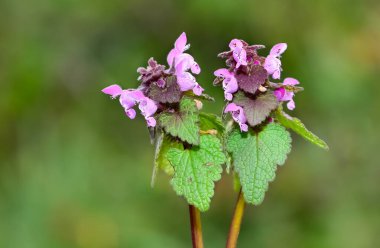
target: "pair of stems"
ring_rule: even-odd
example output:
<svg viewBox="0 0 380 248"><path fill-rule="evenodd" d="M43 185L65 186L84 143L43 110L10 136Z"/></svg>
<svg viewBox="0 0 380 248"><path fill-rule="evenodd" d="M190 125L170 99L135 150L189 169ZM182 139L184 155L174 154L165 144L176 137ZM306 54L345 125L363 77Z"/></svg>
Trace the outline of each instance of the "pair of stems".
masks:
<svg viewBox="0 0 380 248"><path fill-rule="evenodd" d="M236 248L239 233L245 206L245 203L243 195L240 189L237 201L235 206L234 213L232 219L228 236L226 246L226 248ZM203 243L202 232L201 219L199 210L195 207L189 204L190 220L191 226L192 240L193 248L202 248L204 247Z"/></svg>

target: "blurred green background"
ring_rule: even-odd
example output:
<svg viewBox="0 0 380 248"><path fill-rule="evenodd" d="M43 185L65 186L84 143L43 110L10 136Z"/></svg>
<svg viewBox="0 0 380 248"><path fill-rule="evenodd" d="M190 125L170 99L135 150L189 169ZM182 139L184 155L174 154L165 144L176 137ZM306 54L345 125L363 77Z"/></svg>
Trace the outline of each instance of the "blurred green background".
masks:
<svg viewBox="0 0 380 248"><path fill-rule="evenodd" d="M204 106L207 111L219 113L223 104L223 90L212 86L213 71L225 65L215 54L227 49L229 40L237 38L269 47L279 42L288 42L288 49L283 57L283 75L298 78L306 90L295 97L297 108L291 114L300 118L312 130L330 144L330 152L325 152L293 134L293 150L285 166L278 169L277 180L271 184L264 203L258 207L247 207L239 241L240 247L300 247L365 248L380 247L380 170L378 154L379 142L380 71L380 2L359 0L281 1L212 1L76 0L38 0L28 1L0 0L0 247L14 248L45 247L81 247L85 248L112 247L191 247L187 205L183 199L176 196L170 187L167 176L161 173L154 189L150 187L153 152L142 118L132 121L125 117L119 104L99 92L105 86L117 82L127 88L137 86L136 68L145 64L151 56L166 64L166 56L178 35L185 30L192 45L190 52L200 64L202 72L198 80L208 93L216 98L216 103ZM203 215L205 247L223 247L236 196L232 189L231 176L227 175L217 185L211 210Z"/></svg>

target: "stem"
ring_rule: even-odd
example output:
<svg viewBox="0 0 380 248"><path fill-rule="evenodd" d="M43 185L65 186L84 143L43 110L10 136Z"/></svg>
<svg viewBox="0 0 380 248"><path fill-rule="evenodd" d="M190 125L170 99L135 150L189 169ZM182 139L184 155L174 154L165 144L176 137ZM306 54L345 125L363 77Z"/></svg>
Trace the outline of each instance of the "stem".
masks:
<svg viewBox="0 0 380 248"><path fill-rule="evenodd" d="M203 245L202 230L200 213L198 209L192 205L189 205L190 220L191 228L192 240L193 248L201 248L205 247Z"/></svg>
<svg viewBox="0 0 380 248"><path fill-rule="evenodd" d="M233 216L231 223L228 237L227 241L226 248L236 248L238 236L240 231L240 228L243 216L245 205L245 201L242 192L242 190L240 189Z"/></svg>

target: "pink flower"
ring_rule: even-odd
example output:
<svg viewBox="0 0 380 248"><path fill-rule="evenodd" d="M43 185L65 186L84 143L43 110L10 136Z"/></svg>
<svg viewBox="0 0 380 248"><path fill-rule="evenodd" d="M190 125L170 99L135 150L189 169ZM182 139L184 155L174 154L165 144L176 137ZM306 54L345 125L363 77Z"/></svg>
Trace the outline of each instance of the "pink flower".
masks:
<svg viewBox="0 0 380 248"><path fill-rule="evenodd" d="M227 69L223 68L215 71L214 74L216 76L224 79L222 84L223 86L225 99L229 101L231 101L233 97L233 95L231 95L237 91L238 91L238 84L233 72L231 72Z"/></svg>
<svg viewBox="0 0 380 248"><path fill-rule="evenodd" d="M148 126L154 127L156 124L156 120L151 116L154 115L158 108L156 102L145 96L141 90L123 90L120 86L115 84L107 87L102 90L102 92L109 95L113 98L119 97L119 101L124 110L126 114L130 119L134 119L136 115L136 111L132 108L137 104L139 104L139 108L142 114L145 118L147 122Z"/></svg>
<svg viewBox="0 0 380 248"><path fill-rule="evenodd" d="M186 45L187 41L186 33L184 31L177 39L175 42L174 47L169 53L167 57L167 61L169 66L172 68L175 57L176 57L181 54L188 49L189 49L190 45Z"/></svg>
<svg viewBox="0 0 380 248"><path fill-rule="evenodd" d="M247 65L247 55L246 51L243 47L243 43L240 41L242 40L234 39L230 42L229 46L232 52L234 60L236 61L236 68L239 68L241 64L242 65Z"/></svg>
<svg viewBox="0 0 380 248"><path fill-rule="evenodd" d="M264 67L267 71L270 76L271 74L274 79L279 79L281 74L281 69L282 71L280 57L283 52L287 49L287 44L285 43L279 43L272 47L270 53L266 58L264 63Z"/></svg>
<svg viewBox="0 0 380 248"><path fill-rule="evenodd" d="M106 94L111 95L111 96L113 99L120 95L122 93L122 89L119 85L113 84L115 85L111 85L103 89L102 92Z"/></svg>
<svg viewBox="0 0 380 248"><path fill-rule="evenodd" d="M177 79L177 82L179 86L181 91L193 90L194 94L201 95L203 91L203 89L196 81L195 77L189 72L190 69L193 74L199 74L201 70L199 66L194 59L190 54L184 53L190 46L187 42L187 38L185 33L183 32L177 39L175 42L174 47L169 53L167 57L167 61L170 67L169 72L174 68L174 73Z"/></svg>
<svg viewBox="0 0 380 248"><path fill-rule="evenodd" d="M139 105L139 109L140 109L142 114L145 118L149 127L153 127L156 125L156 121L152 116L157 110L157 105L154 101L147 97L144 97L140 100Z"/></svg>
<svg viewBox="0 0 380 248"><path fill-rule="evenodd" d="M284 88L286 87L282 87L278 89L277 88L274 92L275 97L276 96L278 101L288 101L287 106L287 107L289 110L293 110L295 107L295 103L293 99L294 95L294 92L288 91ZM299 83L299 81L293 78L285 78L283 85L292 85L290 86L298 85Z"/></svg>
<svg viewBox="0 0 380 248"><path fill-rule="evenodd" d="M238 123L242 132L247 132L248 130L248 125L246 124L247 120L245 115L244 112L243 108L239 106L234 103L229 103L226 107L224 111L224 113L226 113L231 112L233 120Z"/></svg>

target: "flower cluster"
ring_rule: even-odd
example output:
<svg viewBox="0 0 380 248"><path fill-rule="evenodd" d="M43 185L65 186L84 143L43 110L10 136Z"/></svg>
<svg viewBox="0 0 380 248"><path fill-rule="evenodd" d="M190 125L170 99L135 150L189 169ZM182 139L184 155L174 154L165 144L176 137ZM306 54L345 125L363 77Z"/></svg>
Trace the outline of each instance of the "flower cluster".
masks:
<svg viewBox="0 0 380 248"><path fill-rule="evenodd" d="M217 77L213 84L219 84L221 81L224 92L224 96L228 103L224 111L225 113L230 112L234 121L239 124L241 131L248 131L248 124L252 127L259 124L267 118L272 110L276 108L280 102L288 101L287 107L291 110L295 109L295 104L293 100L294 93L302 88L294 86L300 83L295 78L286 78L283 83L275 83L270 81L270 77L274 79L280 79L282 69L280 58L287 48L287 43L280 43L272 47L268 56L265 57L258 55L257 50L264 48L264 45L248 45L245 41L237 39L233 39L229 45L230 50L219 54L218 56L226 60L226 64L228 68L217 69L213 74Z"/></svg>
<svg viewBox="0 0 380 248"><path fill-rule="evenodd" d="M129 119L134 119L136 115L134 108L137 104L149 127L155 127L156 123L155 114L169 108L171 104L180 102L184 92L192 90L195 95L202 95L203 89L197 82L193 74L199 74L201 70L199 66L191 55L184 52L191 46L187 42L186 34L182 33L175 42L174 47L169 53L167 57L169 68L159 64L152 58L148 59L148 64L147 68L141 67L136 70L140 75L138 78L140 85L137 89L122 89L119 85L115 84L107 87L102 90L103 93L110 95L113 99L119 97L120 103Z"/></svg>

